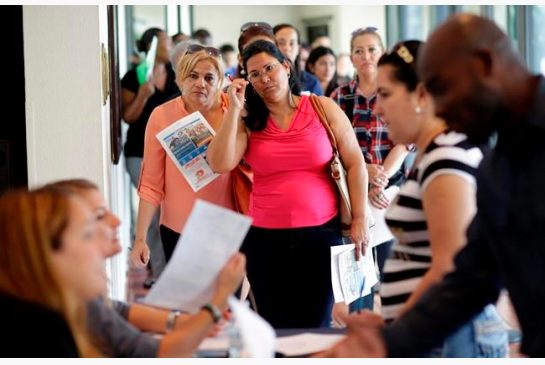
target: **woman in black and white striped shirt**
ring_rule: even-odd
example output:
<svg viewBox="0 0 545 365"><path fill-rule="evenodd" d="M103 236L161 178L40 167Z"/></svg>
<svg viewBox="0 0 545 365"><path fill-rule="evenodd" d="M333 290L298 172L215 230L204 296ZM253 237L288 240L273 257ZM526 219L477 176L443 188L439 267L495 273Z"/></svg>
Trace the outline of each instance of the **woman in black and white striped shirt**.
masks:
<svg viewBox="0 0 545 365"><path fill-rule="evenodd" d="M418 153L412 172L386 214L387 223L398 240L394 246L384 268L384 280L381 287L382 312L386 321L394 320L413 306L429 287L441 280L444 275L453 269L455 254L466 244L465 231L476 211L475 195L476 191L475 173L483 156L481 148L469 141L465 135L448 130L444 121L436 116L432 100L418 79L415 69L418 51L422 44L418 41L406 41L397 45L380 59L378 75L378 112L382 114L390 132L390 138L397 143L405 144L416 143ZM506 355L507 345L507 336L504 326L492 305L470 323L463 327L435 351L422 355L452 357L502 357Z"/></svg>

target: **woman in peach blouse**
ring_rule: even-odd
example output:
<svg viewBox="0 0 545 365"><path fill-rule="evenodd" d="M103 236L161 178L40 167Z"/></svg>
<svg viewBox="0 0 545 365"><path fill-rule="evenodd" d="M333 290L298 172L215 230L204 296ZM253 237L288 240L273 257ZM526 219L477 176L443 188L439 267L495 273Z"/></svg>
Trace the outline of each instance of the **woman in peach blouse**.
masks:
<svg viewBox="0 0 545 365"><path fill-rule="evenodd" d="M234 206L230 174L224 174L197 192L194 192L179 170L168 156L156 137L158 133L180 119L196 111L201 113L213 129L217 129L223 120L227 99L221 92L224 80L224 70L217 48L191 45L176 67L176 82L181 92L181 96L159 106L152 113L148 122L145 137L144 157L138 191L140 197L135 240L131 255L132 262L138 267L144 267L149 259L149 250L146 240L146 233L154 213L160 206L160 232L167 262L170 258L194 203L199 198L233 210Z"/></svg>

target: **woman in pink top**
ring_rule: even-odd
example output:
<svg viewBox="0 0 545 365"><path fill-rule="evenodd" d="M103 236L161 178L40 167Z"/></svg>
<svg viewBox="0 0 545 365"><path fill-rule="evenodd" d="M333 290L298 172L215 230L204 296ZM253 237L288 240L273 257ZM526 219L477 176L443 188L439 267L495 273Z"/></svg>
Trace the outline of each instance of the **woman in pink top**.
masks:
<svg viewBox="0 0 545 365"><path fill-rule="evenodd" d="M216 48L191 45L177 66L176 81L182 95L154 109L151 115L146 129L143 164L138 190L140 198L135 240L131 255L132 262L138 267L144 267L149 259L149 249L145 240L148 227L155 211L161 207L160 228L161 238L167 262L170 258L183 228L196 199L199 198L230 209L234 207L230 174L224 174L197 192L194 192L181 173L167 155L156 137L158 133L180 119L198 110L215 130L220 126L227 106L227 99L221 92L224 76L223 64L219 57L219 52Z"/></svg>
<svg viewBox="0 0 545 365"><path fill-rule="evenodd" d="M336 188L329 174L329 162L332 156L332 148L325 130L313 108L308 96L299 96L293 73L287 60L272 42L265 40L258 40L245 47L243 54L243 66L250 82L242 79L234 80L228 91L230 107L216 136L209 146L208 157L210 165L217 172L229 172L244 158L250 165L254 173L254 182L249 213L254 221L241 249L247 256L247 273L257 305L257 312L276 328L292 328L329 326L332 297L330 270L330 246L342 244L338 214L338 200ZM354 218L351 234L360 254L369 236L364 208L367 197L367 175L363 158L350 123L340 108L327 98L320 98L337 140L342 159L347 170Z"/></svg>

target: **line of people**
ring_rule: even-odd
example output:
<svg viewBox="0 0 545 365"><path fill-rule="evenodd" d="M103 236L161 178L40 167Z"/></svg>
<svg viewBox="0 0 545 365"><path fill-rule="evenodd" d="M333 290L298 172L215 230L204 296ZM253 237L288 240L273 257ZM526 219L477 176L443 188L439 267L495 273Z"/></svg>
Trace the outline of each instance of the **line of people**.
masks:
<svg viewBox="0 0 545 365"><path fill-rule="evenodd" d="M140 200L132 258L135 265L146 266L150 258L147 235L154 215L159 210L161 241L168 262L194 202L198 197L235 210L232 173L242 161L252 167L253 183L248 214L254 221L240 251L218 276L218 292L212 304L225 310L227 296L236 291L245 273L245 260L257 312L275 328L329 327L333 321L347 327L347 337L323 356L507 357L507 332L494 307L502 288L508 288L523 329L522 353L542 357L544 327L539 324L542 288L536 284L542 276L539 237L541 204L539 191L531 182L540 180L543 131L543 79L529 74L512 49L508 38L492 21L465 13L449 19L432 34L427 43L405 40L386 52L375 27L357 29L351 36L351 60L358 74L352 82L331 88L332 54L318 46L309 56L307 70L327 75L322 82L332 94L319 97L334 135L347 173L353 217L350 235L358 254L373 254L380 272L381 317L370 311L348 315L353 307L373 309L373 293L351 307L333 305L330 266L330 247L342 244L336 187L327 169L334 151L307 92L313 89L297 66L300 38L296 29L287 24L246 23L241 28L238 45L240 54L238 74L225 91L225 71L218 48L190 43L173 72L180 95L153 108L142 122L145 131L141 173L137 184ZM31 307L60 333L48 346L61 356L188 356L215 326L209 313L202 311L193 316L180 317L174 329L159 341L142 334L140 330L164 331L178 314L98 299L105 292L104 259L120 251L113 232L120 222L108 211L95 186L75 186L56 183L31 192L12 192L1 198L2 249L19 253L19 265L12 265L2 254L0 297L4 305L18 308L12 327ZM193 111L200 111L217 133L208 147L207 162L221 177L195 194L154 137L157 133ZM159 71L150 85L139 86L124 95L142 108L163 76ZM365 208L368 201L373 208L373 217L382 228L371 236ZM408 177L404 160L416 146L416 160ZM488 140L494 130L498 136L497 145L489 151ZM23 275L31 290L15 284L17 275ZM527 146L523 159L517 140ZM21 270L31 261L36 270ZM56 289L47 294L43 289L50 286ZM86 326L85 315L94 318ZM17 222L8 228L8 218ZM18 240L26 243L15 250Z"/></svg>

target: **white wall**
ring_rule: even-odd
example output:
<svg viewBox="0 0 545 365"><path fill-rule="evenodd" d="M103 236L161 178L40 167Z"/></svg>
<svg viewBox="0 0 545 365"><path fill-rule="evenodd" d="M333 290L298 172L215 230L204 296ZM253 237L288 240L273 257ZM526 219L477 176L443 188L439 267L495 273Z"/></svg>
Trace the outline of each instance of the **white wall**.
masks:
<svg viewBox="0 0 545 365"><path fill-rule="evenodd" d="M23 13L27 130L29 169L29 186L36 186L55 179L79 176L96 181L104 189L103 177L107 173L103 161L105 148L103 140L104 124L102 120L100 61L99 54L100 44L97 6L24 6Z"/></svg>
<svg viewBox="0 0 545 365"><path fill-rule="evenodd" d="M384 5L373 6L369 5L357 5L346 5L338 7L338 19L342 19L338 25L338 40L340 43L337 50L340 52L350 52L350 44L351 34L355 29L371 26L378 28L378 32L384 41L386 41L386 9Z"/></svg>
<svg viewBox="0 0 545 365"><path fill-rule="evenodd" d="M241 25L250 21L263 21L267 22L273 26L280 23L289 23L298 26L300 17L296 11L298 6L278 5L273 6L265 5L225 6L203 5L194 6L194 29L205 28L209 30L213 38L214 45L218 47L226 43L230 43L237 48Z"/></svg>
<svg viewBox="0 0 545 365"><path fill-rule="evenodd" d="M102 6L24 6L23 10L27 143L29 187L35 187L58 179L73 178L85 178L97 183L106 198L115 213L120 214L119 208L122 204L124 196L117 194L123 166L113 166L110 161L109 102L102 106L102 95L100 52L102 42L107 46L106 7ZM109 261L108 269L112 285L111 294L117 298L124 297L125 284L125 258L121 256ZM122 230L120 238L125 243L127 238Z"/></svg>
<svg viewBox="0 0 545 365"><path fill-rule="evenodd" d="M290 23L297 27L302 32L302 38L306 41L305 19L317 18L331 16L329 23L330 37L332 41L332 48L338 52L348 52L351 32L360 27L373 26L379 28L379 33L384 39L386 32L386 18L384 5L322 5L318 6L310 5L285 5L279 6L261 5L231 6L195 5L194 10L194 28L207 28L213 36L215 46L219 46L225 43L231 43L236 49L240 26L249 21L265 21L273 26L280 23Z"/></svg>

